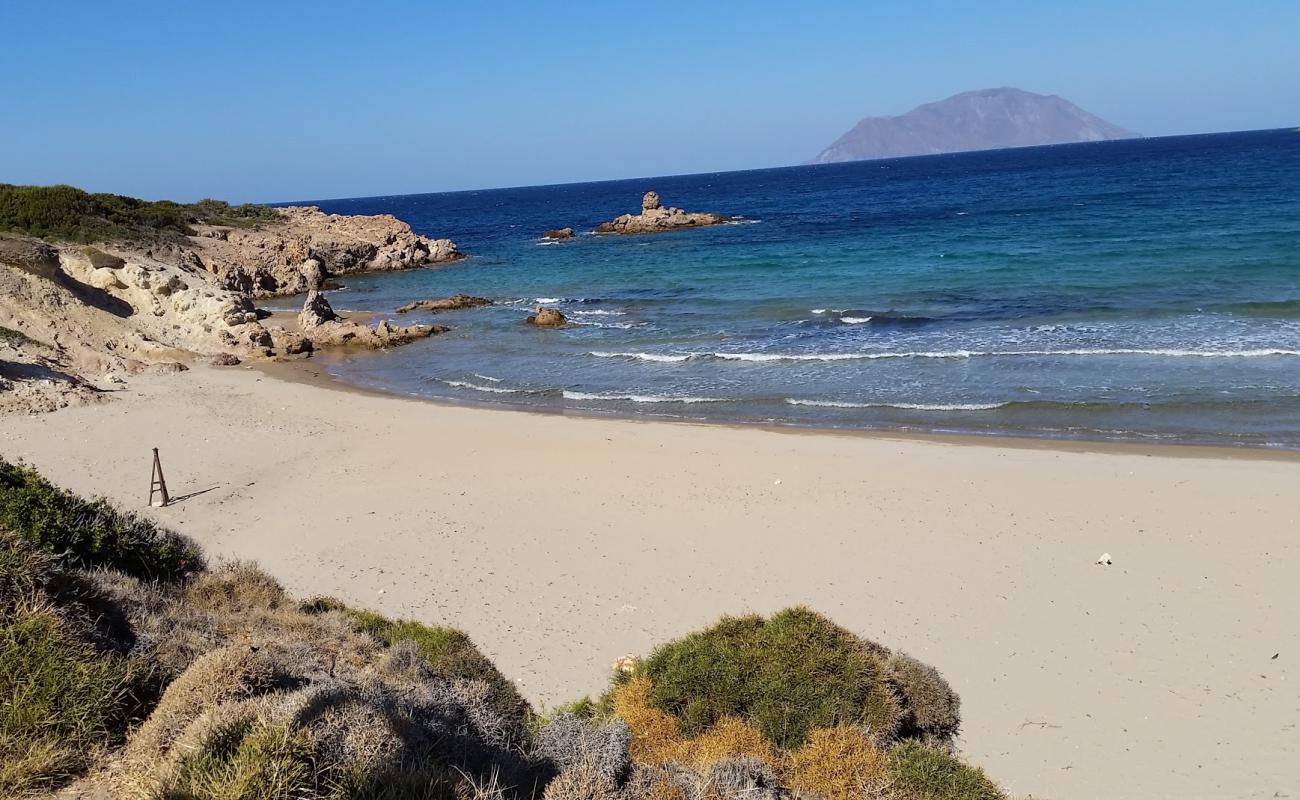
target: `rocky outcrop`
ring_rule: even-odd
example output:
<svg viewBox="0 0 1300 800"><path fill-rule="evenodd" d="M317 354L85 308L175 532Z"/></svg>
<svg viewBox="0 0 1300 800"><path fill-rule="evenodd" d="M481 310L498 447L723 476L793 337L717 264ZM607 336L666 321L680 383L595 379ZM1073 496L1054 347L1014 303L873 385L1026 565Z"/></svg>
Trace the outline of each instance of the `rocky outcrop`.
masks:
<svg viewBox="0 0 1300 800"><path fill-rule="evenodd" d="M0 264L8 265L45 279L54 279L60 272L58 250L45 242L35 239L0 237Z"/></svg>
<svg viewBox="0 0 1300 800"><path fill-rule="evenodd" d="M729 222L731 218L720 214L709 212L687 212L677 208L663 206L657 192L651 191L644 194L641 215L624 214L609 222L602 223L595 229L597 233L634 234L653 233L683 228L701 227Z"/></svg>
<svg viewBox="0 0 1300 800"><path fill-rule="evenodd" d="M69 368L110 382L158 363L183 361L191 355L210 356L229 351L239 356L263 358L274 355L272 338L258 320L260 316L249 297L212 286L206 273L184 262L163 261L106 245L88 253L86 248L74 246L57 248L43 243L26 251L37 255L21 260L10 254L0 267L0 325L20 329L29 337L51 344Z"/></svg>
<svg viewBox="0 0 1300 800"><path fill-rule="evenodd" d="M539 327L561 327L567 324L567 318L557 309L538 306L535 310L534 314L527 317L525 323Z"/></svg>
<svg viewBox="0 0 1300 800"><path fill-rule="evenodd" d="M431 239L413 232L409 225L390 215L360 216L325 214L316 207L279 208L280 222L247 227L194 225L197 234L180 247L212 274L221 287L255 296L297 295L322 286L327 278L367 271L389 271L456 262L464 257L450 239Z"/></svg>
<svg viewBox="0 0 1300 800"><path fill-rule="evenodd" d="M314 348L329 347L352 347L366 349L377 349L404 344L450 330L443 326L416 325L408 326L394 326L385 319L372 328L338 316L322 293L318 291L312 291L305 300L303 309L298 316L298 323L302 333Z"/></svg>
<svg viewBox="0 0 1300 800"><path fill-rule="evenodd" d="M422 300L405 305L396 309L396 313L408 313L414 311L423 311L435 313L493 305L493 301L487 298L470 296L463 294L457 294L446 298Z"/></svg>
<svg viewBox="0 0 1300 800"><path fill-rule="evenodd" d="M573 228L569 227L545 230L542 238L549 240L562 240L571 238L575 235Z"/></svg>

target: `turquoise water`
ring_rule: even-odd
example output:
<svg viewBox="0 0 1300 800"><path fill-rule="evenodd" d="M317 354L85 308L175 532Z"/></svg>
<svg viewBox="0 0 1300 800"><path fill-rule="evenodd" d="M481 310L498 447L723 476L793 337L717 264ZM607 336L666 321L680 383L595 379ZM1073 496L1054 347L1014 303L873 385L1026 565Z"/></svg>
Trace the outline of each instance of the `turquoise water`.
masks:
<svg viewBox="0 0 1300 800"><path fill-rule="evenodd" d="M1300 446L1300 133L1288 130L1073 145L868 162L546 187L317 202L328 212L396 214L424 234L452 237L471 258L454 267L352 278L330 298L337 308L385 313L413 299L463 292L490 296L499 306L438 316L454 332L388 352L330 359L328 369L343 380L417 396L563 410L837 427ZM581 236L561 244L540 241L543 229L569 225L580 231L639 206L640 195L655 188L670 205L742 216L742 223L645 237ZM521 320L538 303L558 306L577 324L562 330L530 330ZM392 318L428 322L429 314Z"/></svg>

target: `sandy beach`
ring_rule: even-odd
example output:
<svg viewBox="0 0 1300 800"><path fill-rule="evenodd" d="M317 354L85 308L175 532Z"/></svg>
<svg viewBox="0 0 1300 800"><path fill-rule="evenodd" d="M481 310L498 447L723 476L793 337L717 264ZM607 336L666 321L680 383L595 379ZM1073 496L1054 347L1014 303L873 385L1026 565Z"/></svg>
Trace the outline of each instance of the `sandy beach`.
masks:
<svg viewBox="0 0 1300 800"><path fill-rule="evenodd" d="M446 406L316 385L244 368L197 367L179 376L140 376L110 402L33 416L0 418L0 455L25 460L64 486L138 509L146 500L151 447L159 446L175 505L145 512L197 539L214 557L255 559L298 594L326 593L379 611L464 628L537 705L555 704L604 687L609 662L709 623L722 614L809 604L855 631L937 666L963 697L962 750L1017 796L1064 798L1234 798L1294 796L1300 777L1295 751L1300 694L1287 675L1300 647L1294 612L1300 601L1300 460L1290 454L1199 449L1007 444L582 418ZM1114 556L1111 567L1094 563L1103 551Z"/></svg>

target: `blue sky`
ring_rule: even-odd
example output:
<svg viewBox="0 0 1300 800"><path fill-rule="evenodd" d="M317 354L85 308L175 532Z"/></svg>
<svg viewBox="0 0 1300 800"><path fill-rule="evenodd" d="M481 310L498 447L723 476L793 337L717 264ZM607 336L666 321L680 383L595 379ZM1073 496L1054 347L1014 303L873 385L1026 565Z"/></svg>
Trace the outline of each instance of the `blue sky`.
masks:
<svg viewBox="0 0 1300 800"><path fill-rule="evenodd" d="M0 182L70 183L97 191L189 200L204 196L260 201L407 193L765 167L804 162L863 116L898 113L963 90L1008 85L1062 96L1121 126L1151 135L1300 126L1300 2L853 2L562 3L514 2L105 2L4 0L0 5Z"/></svg>

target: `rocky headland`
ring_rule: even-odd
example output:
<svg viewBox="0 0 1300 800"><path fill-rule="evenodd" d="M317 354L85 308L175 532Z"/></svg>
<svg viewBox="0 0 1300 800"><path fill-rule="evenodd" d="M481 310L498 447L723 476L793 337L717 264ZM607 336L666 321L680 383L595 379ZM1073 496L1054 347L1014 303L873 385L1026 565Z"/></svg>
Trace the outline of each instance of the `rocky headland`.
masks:
<svg viewBox="0 0 1300 800"><path fill-rule="evenodd" d="M318 207L277 208L281 221L251 228L216 225L194 225L196 235L179 248L178 256L204 267L220 286L257 297L300 294L311 289L310 272L320 271L325 279L360 272L397 270L452 263L465 257L450 239L433 239L414 233L408 224L390 215L350 216L323 213Z"/></svg>
<svg viewBox="0 0 1300 800"><path fill-rule="evenodd" d="M656 233L675 229L699 227L721 224L731 221L731 217L711 212L688 212L678 208L663 206L657 192L649 191L643 196L642 209L640 215L626 214L596 226L595 233L632 234Z"/></svg>
<svg viewBox="0 0 1300 800"><path fill-rule="evenodd" d="M34 195L24 208L47 208L72 196L61 208L77 213L48 214L48 218L75 221L60 228L29 222L25 230L6 218L0 228L18 231L0 234L0 410L42 411L101 398L103 391L124 385L128 376L144 372L177 371L195 359L226 365L291 357L334 346L380 348L403 344L447 329L437 325L396 326L384 321L370 327L337 315L319 292L335 277L364 271L405 269L460 260L463 256L450 240L423 237L395 217L327 215L316 208L231 207L215 201L183 206L88 194L66 187L2 187L13 208ZM271 324L253 301L260 297L310 292L296 327ZM96 202L119 204L102 211L85 211Z"/></svg>

